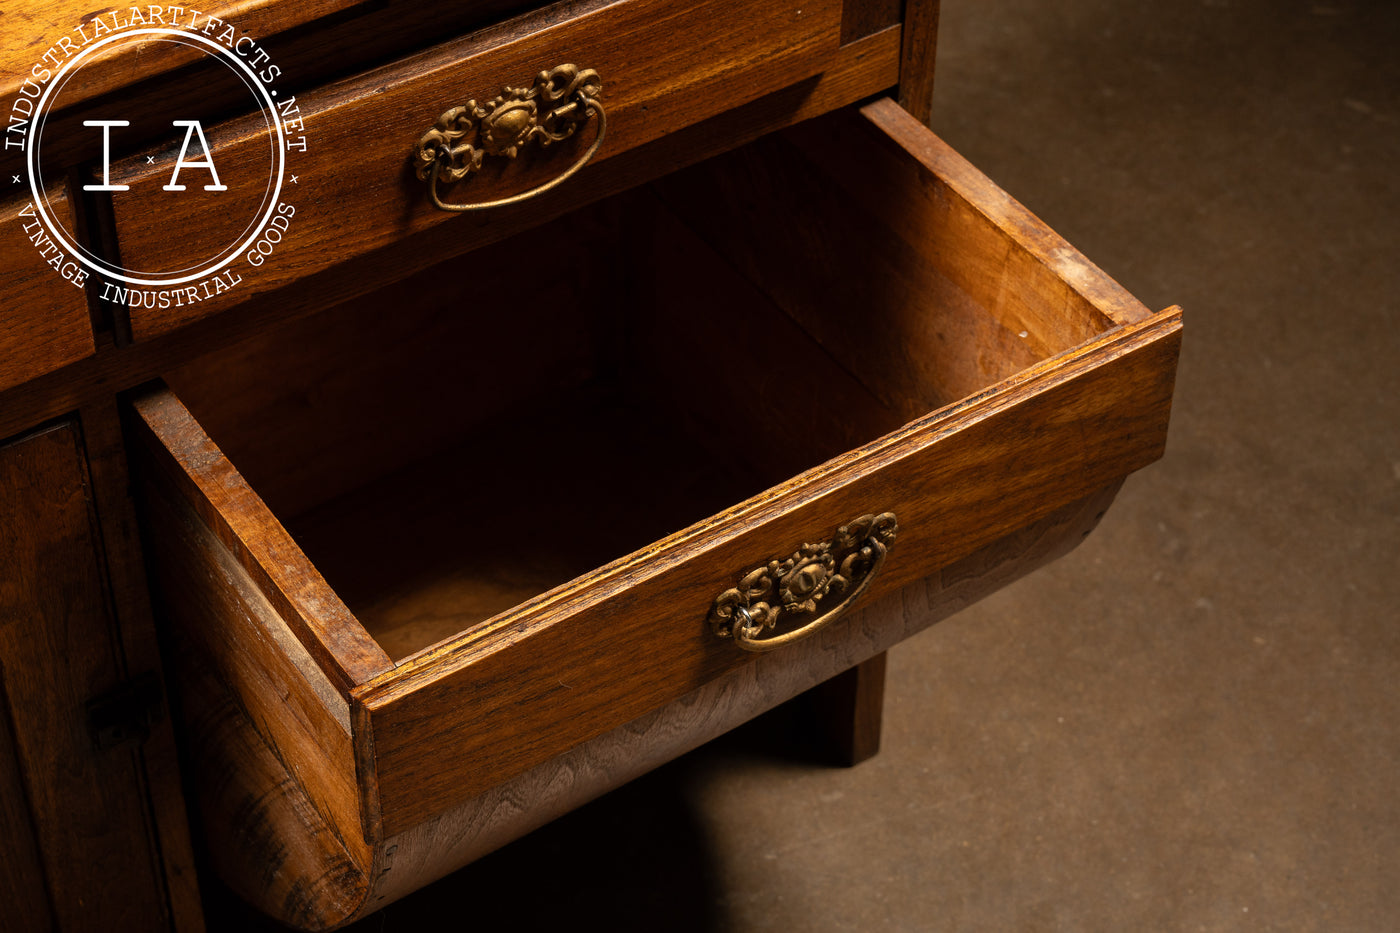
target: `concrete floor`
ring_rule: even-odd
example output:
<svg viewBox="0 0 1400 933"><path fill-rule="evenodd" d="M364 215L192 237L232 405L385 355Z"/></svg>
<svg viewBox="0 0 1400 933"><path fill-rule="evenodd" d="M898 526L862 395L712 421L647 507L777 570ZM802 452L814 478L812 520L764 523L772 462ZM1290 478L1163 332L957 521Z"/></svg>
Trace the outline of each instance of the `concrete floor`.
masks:
<svg viewBox="0 0 1400 933"><path fill-rule="evenodd" d="M399 931L459 918L463 928L746 931L1265 930L1389 931L1400 926L1400 283L1400 3L1258 0L944 0L935 128L982 169L1151 306L1184 305L1187 327L1167 458L1129 481L1098 531L1072 555L891 652L883 752L849 771L809 764L781 711L595 803L358 927Z"/></svg>

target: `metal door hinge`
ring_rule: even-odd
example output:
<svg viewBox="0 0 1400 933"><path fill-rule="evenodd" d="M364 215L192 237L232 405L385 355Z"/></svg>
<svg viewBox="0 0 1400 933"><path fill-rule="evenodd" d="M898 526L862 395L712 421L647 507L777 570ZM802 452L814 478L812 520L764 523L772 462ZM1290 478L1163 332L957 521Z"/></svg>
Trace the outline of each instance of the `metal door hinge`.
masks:
<svg viewBox="0 0 1400 933"><path fill-rule="evenodd" d="M164 714L163 694L161 680L154 672L148 672L130 680L88 702L86 706L89 730L95 749L104 750L131 743L142 743Z"/></svg>

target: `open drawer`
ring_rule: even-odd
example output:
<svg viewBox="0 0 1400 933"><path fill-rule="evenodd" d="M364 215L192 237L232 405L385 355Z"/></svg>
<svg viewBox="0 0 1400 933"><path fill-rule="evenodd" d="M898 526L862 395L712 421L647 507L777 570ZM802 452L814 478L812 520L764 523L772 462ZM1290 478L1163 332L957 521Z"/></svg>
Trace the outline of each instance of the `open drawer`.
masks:
<svg viewBox="0 0 1400 933"><path fill-rule="evenodd" d="M885 100L809 122L312 317L302 318L185 365L131 401L151 572L168 626L210 853L235 889L286 922L324 928L361 915L884 648L1086 534L1121 479L1162 454L1181 332L1179 310L1151 313L893 103ZM786 643L770 651L744 650L738 606Z"/></svg>

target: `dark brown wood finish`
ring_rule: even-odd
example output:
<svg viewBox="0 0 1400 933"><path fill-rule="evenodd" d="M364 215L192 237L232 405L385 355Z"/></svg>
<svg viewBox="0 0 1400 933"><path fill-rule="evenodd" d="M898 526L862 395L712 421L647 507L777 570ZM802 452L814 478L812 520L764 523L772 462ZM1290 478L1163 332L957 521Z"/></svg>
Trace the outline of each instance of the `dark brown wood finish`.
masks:
<svg viewBox="0 0 1400 933"><path fill-rule="evenodd" d="M9 922L23 930L45 930L54 927L44 872L17 745L10 725L9 702L3 687L3 665L0 665L0 709L6 713L0 716L0 848L5 854L5 870L0 873L0 894Z"/></svg>
<svg viewBox="0 0 1400 933"><path fill-rule="evenodd" d="M183 707L182 743L211 864L239 894L285 922L315 930L349 922L827 678L812 695L846 761L876 753L886 647L1075 545L1099 518L1123 476L1162 453L1180 335L1180 311L1151 313L922 127L931 96L938 0L569 0L479 0L439 7L400 0L240 0L207 10L268 41L310 139L280 197L297 212L272 261L218 301L99 315L96 348L85 297L23 248L0 259L0 438L66 419L0 449L0 558L20 579L0 589L0 836L11 859L7 916L24 926L200 929L169 725L159 722L142 748L83 749L82 701L131 674L160 671L126 470L129 452L166 658ZM175 47L125 45L73 86L51 125L54 178L93 155L84 119L128 107L133 123L115 179L136 185L103 222L133 266L162 269L224 237L206 221L248 208L201 192L175 206L158 190L170 175L169 108L203 118L225 179L252 171L268 134L233 88L205 80L214 67ZM446 107L487 98L563 61L602 71L608 142L581 175L546 196L483 216L434 211L408 162L414 142ZM850 613L814 637L757 657L711 635L704 621L713 598L743 571L827 536L857 514L895 510L901 530L882 573ZM0 87L13 85L47 35L100 12L24 0L1 20ZM574 160L593 139L589 129L548 153L497 166L446 193L463 201L531 188ZM890 100L810 120L898 86L899 105ZM119 434L117 394L162 376L130 394L126 439ZM0 209L0 232L16 240L20 203Z"/></svg>
<svg viewBox="0 0 1400 933"><path fill-rule="evenodd" d="M431 230L376 250L354 263L354 276L333 268L252 300L235 315L209 317L166 336L80 361L59 372L0 393L0 434L17 432L39 420L53 417L150 380L217 347L226 347L285 321L309 315L540 224L578 208L748 142L764 134L861 99L895 84L898 74L899 29L889 29L839 50L831 68L819 76L672 134L603 162L595 169L587 186L565 186L546 199L537 199L500 214L455 222L453 237L438 236Z"/></svg>
<svg viewBox="0 0 1400 933"><path fill-rule="evenodd" d="M79 413L94 508L98 519L111 599L118 626L121 651L130 672L164 673L152 615L139 532L123 438L120 409L114 397L93 402ZM152 831L158 840L174 928L189 933L203 929L202 910L182 792L178 758L171 718L163 715L140 745L139 754L152 809Z"/></svg>
<svg viewBox="0 0 1400 933"><path fill-rule="evenodd" d="M448 107L496 97L504 86L526 86L541 69L568 62L600 72L607 113L607 140L593 160L596 164L820 72L838 51L841 6L837 0L755 0L677 4L654 0L621 0L611 3L559 4L328 88L299 94L296 102L312 140L309 151L291 155L303 188L285 187L279 199L296 209L288 235L276 247L276 261L254 269L240 256L233 267L244 281L221 297L180 307L132 308L131 329L136 340L143 340L430 228L444 238L473 221L435 209L408 161L418 139ZM164 190L173 160L166 143L113 167L113 182L132 186L113 201L124 266L149 272L184 267L192 256L213 256L238 228L258 214L269 168L269 133L261 115L208 130L213 154L228 192L185 192L176 204ZM482 200L538 185L578 158L595 131L591 127L540 157L487 168L446 195L453 200ZM178 240L167 236L172 224L183 229ZM158 157L155 169L147 165L147 154ZM586 186L589 169L575 181ZM209 223L217 215L234 223Z"/></svg>
<svg viewBox="0 0 1400 933"><path fill-rule="evenodd" d="M812 447L811 456L833 458L740 504L491 618L463 611L458 565L446 561L447 576L387 577L360 599L367 617L397 618L392 600L406 599L463 628L460 636L340 688L351 694L363 780L372 777L384 833L399 833L748 662L749 658L705 632L708 604L745 569L829 535L840 524L865 512L894 510L901 524L900 539L871 599L925 576L1155 459L1162 451L1178 343L1179 313L1150 314L930 134L889 119L889 103L839 119L843 153L884 169L925 196L897 199L831 177L818 187L832 196L812 201L812 185L777 186L758 209L825 229L877 230L844 243L852 267L879 270L885 252L938 274L904 272L924 287L867 293L861 306L881 320L839 314L841 302L787 289L770 267L800 260L727 191L733 173L701 171L684 180L694 198L685 215L709 205L720 217L716 229L754 233L724 247L771 260L748 272L772 297L708 310L801 325L786 340L796 350L813 339L856 379L847 389L781 392L734 397L733 406L756 405L775 420L804 409L806 392L818 392L812 412L797 419L840 441ZM256 581L271 580L290 564L335 606L315 567L217 448L197 419L173 395L158 392L136 404L154 460ZM711 340L658 352L672 340L641 337L646 352L630 352L631 393L655 393L668 413L714 404L703 380ZM359 504L334 506L340 522L320 538L344 542L352 579L372 580L380 558L354 545L355 515L367 516L365 541L387 538L406 501L395 489L448 489L413 472L366 491ZM317 645L322 637L369 645L361 620L338 608L334 619L314 619L305 598L291 627L322 666L341 650ZM559 462L551 428L527 407L512 418L541 430L485 447L505 463ZM688 322L697 310L670 297L690 294L695 282L679 277L639 289L643 315ZM944 339L939 326L969 321L1035 329L1035 337L981 344L975 336ZM905 369L861 343L866 330L893 327L886 344L910 343L931 359ZM804 169L789 150L764 145L737 157L783 164L797 174L825 171L818 156ZM772 349L761 339L723 362L739 374L775 364ZM717 456L782 440L750 431L717 438ZM442 466L468 486L488 476L467 457L447 452ZM508 500L526 526L559 511L559 501L545 500L536 516L528 493ZM939 374L966 353L988 357L962 381L942 385ZM410 422L437 417L431 406L416 414L409 396L385 409ZM484 523L502 531L502 554L512 554L509 517ZM863 438L846 433L860 410L872 413ZM668 386L656 375L667 367L697 374ZM830 368L817 346L791 359ZM261 554L245 544L270 535L280 543ZM844 393L868 407L852 411L830 402ZM559 533L597 538L585 521ZM1008 269L1029 276L1029 285L1010 287ZM344 663L327 671L337 683L350 676ZM445 537L443 554L470 555ZM639 651L648 653L645 667L623 663ZM606 334L634 330L599 320ZM381 639L399 623L374 623ZM704 276L702 250L690 250Z"/></svg>
<svg viewBox="0 0 1400 933"><path fill-rule="evenodd" d="M235 25L238 35L267 36L368 2L372 0L300 0L292 4L271 0L213 0L196 8L158 6L154 17L149 4L103 7L86 0L49 0L43 3L9 3L0 22L0 100L12 101L25 81L47 84L58 63L64 63L87 42L94 42L109 34L114 25L131 23L130 9L138 10L137 27L165 28L177 21L219 34L228 25ZM90 62L77 71L68 91L75 102L84 101L166 73L198 59L202 53L186 45L147 40L116 43L89 53ZM68 41L68 47L59 44L60 37Z"/></svg>
<svg viewBox="0 0 1400 933"><path fill-rule="evenodd" d="M880 746L887 653L883 652L839 674L810 691L809 696L817 725L825 734L834 760L850 767L876 756Z"/></svg>
<svg viewBox="0 0 1400 933"><path fill-rule="evenodd" d="M78 273L84 271L67 250L62 250L44 233L30 198L23 196L0 203L0 242L5 247L0 253L0 391L15 386L92 355L95 348L86 299ZM72 225L66 193L60 187L49 191L50 204Z"/></svg>
<svg viewBox="0 0 1400 933"><path fill-rule="evenodd" d="M279 95L297 94L359 73L546 4L544 0L470 0L449 4L426 4L408 0L297 0L245 0L233 5L225 3L183 7L182 23L208 29L207 12L233 26L240 39L250 37L257 46L240 45L245 59L264 71L275 65L280 71L272 82ZM105 50L112 59L78 73L55 101L58 107L44 126L45 148L60 174L74 164L95 163L100 156L100 132L83 125L84 120L120 118L131 122L113 138L128 151L170 136L172 115L198 116L206 126L246 114L254 99L222 58L194 54L188 47L138 39ZM78 18L66 20L60 15L0 48L39 43L38 57L64 36L79 43L78 25L91 37L94 30ZM6 6L5 20L17 24L44 15L32 9L48 5L42 0L18 0ZM126 18L132 6L113 6L102 13L109 24L112 11ZM226 28L217 23L205 38L218 41ZM30 70L36 60L18 65ZM0 32L11 38L3 21Z"/></svg>
<svg viewBox="0 0 1400 933"><path fill-rule="evenodd" d="M190 506L249 574L261 595L270 602L305 647L309 649L339 692L393 667L381 648L368 636L280 524L180 402L168 392L157 392L136 397L132 405L149 432L138 435L150 454L148 462Z"/></svg>
<svg viewBox="0 0 1400 933"><path fill-rule="evenodd" d="M333 323L323 313L268 324L239 341L164 370L163 377L274 512L288 520L366 485L399 468L460 444L473 428L505 422L525 404L563 398L593 377L619 339L598 322L622 287L615 258L625 248L608 216L617 210L601 204L475 252L470 257L407 277L391 291L362 296L335 309ZM461 287L467 269L489 269L503 280L529 281L529 314L483 313ZM539 263L562 242L576 244L555 262ZM366 424L376 425L372 443L366 443Z"/></svg>
<svg viewBox="0 0 1400 933"><path fill-rule="evenodd" d="M401 896L422 880L438 878L616 786L634 778L880 652L1073 549L1093 529L1111 503L1118 488L1117 483L1065 507L935 574L855 609L822 635L793 645L789 651L762 655L702 688L517 777L441 816L384 840L385 849L394 848L393 870L378 876L375 898Z"/></svg>
<svg viewBox="0 0 1400 933"><path fill-rule="evenodd" d="M904 11L898 103L920 124L927 125L932 117L933 86L940 0L904 0Z"/></svg>
<svg viewBox="0 0 1400 933"><path fill-rule="evenodd" d="M315 929L333 925L348 907L359 916L395 900L809 688L947 616L1073 548L1088 534L1114 498L1116 484L1063 508L934 575L853 612L822 637L795 646L790 653L763 656L683 698L578 747L404 833L381 839L372 888L364 888L362 870L351 870L338 850L323 847L326 840L346 831L329 826L311 809L295 776L213 676L211 663L195 655L182 669L192 681L185 688L203 714L191 724L191 743L199 755L199 786L214 799L203 801L207 831L227 853L243 852L229 880L270 915ZM247 847L273 848L285 855L283 874L260 872ZM286 890L290 877L321 880L289 898ZM255 794L259 803L250 829L248 799Z"/></svg>
<svg viewBox="0 0 1400 933"><path fill-rule="evenodd" d="M348 703L298 641L285 620L222 540L215 536L190 502L156 475L145 474L141 483L150 553L164 614L183 623L169 633L182 695L187 751L199 776L199 802L203 824L235 833L207 850L221 876L249 897L274 898L287 921L312 928L345 919L359 904L340 900L346 887L366 887L375 856L371 846L377 826L371 809L375 800L358 783ZM301 827L303 832L283 845L278 840L286 823Z"/></svg>
<svg viewBox="0 0 1400 933"><path fill-rule="evenodd" d="M395 832L559 753L585 735L597 735L742 663L734 646L706 638L704 619L711 602L740 572L830 534L838 525L864 512L892 510L901 518L899 550L871 589L872 599L954 560L1070 500L1160 457L1172 389L1170 375L1178 349L1179 316L1169 312L1145 325L1126 328L977 398L828 464L741 506L484 624L459 641L414 659L357 692L373 723L380 804L388 832ZM644 649L650 662L643 670L619 662ZM489 720L501 728L482 733L475 725Z"/></svg>
<svg viewBox="0 0 1400 933"><path fill-rule="evenodd" d="M844 0L842 14L841 41L843 45L874 34L892 26L900 25L903 4L902 0Z"/></svg>
<svg viewBox="0 0 1400 933"><path fill-rule="evenodd" d="M170 923L158 850L149 828L140 760L130 744L98 750L88 728L87 703L122 683L126 674L103 581L103 560L78 427L67 421L0 447L0 565L5 568L5 585L0 588L0 654L11 746L36 834L43 889L57 929L157 929ZM38 867L21 850L20 872ZM32 893L22 902L31 914L39 908Z"/></svg>
<svg viewBox="0 0 1400 933"><path fill-rule="evenodd" d="M1075 315L1107 294L1124 305L1115 314L1141 323L1119 326L895 433L833 461L722 515L493 620L430 655L418 657L359 693L374 721L381 805L392 832L465 795L461 774L485 786L555 754L581 730L610 728L687 685L697 686L738 661L696 638L710 601L738 572L820 537L862 512L894 510L902 523L899 555L875 586L876 593L929 572L1049 509L1160 457L1170 400L1180 318L1174 311L1152 316L1118 292L1065 244L1056 262L1085 292L1077 302L1064 302L1052 288L1048 307ZM924 131L909 162L926 175L921 186L947 185L953 202L966 198L972 209L949 212L940 238L924 261L951 270L1001 244L1006 263L1016 267L1055 237L1022 211L1007 213L1011 200ZM1000 290L1001 271L993 269L980 293L1007 322L1024 320L1026 300ZM652 660L645 671L618 672L612 659L643 644ZM899 231L907 202L855 202L851 210L889 209L888 225ZM424 747L450 746L455 765L443 770L443 756L433 755L431 775L415 762ZM520 732L483 734L466 725L487 720L516 724ZM943 309L935 302L922 315L906 315L910 328L921 328ZM886 108L874 104L867 117L873 137Z"/></svg>

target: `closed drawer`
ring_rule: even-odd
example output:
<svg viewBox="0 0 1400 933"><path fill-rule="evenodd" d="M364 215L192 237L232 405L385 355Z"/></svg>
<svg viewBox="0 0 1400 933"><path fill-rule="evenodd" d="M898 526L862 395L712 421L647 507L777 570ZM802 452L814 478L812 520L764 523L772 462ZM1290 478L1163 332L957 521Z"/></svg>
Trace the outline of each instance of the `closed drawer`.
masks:
<svg viewBox="0 0 1400 933"><path fill-rule="evenodd" d="M0 288L4 296L0 309L0 390L7 389L94 354L96 348L83 286L87 273L74 257L51 239L37 215L33 198L21 197L0 204L0 239L6 246L0 257ZM64 189L57 188L47 191L47 210L58 216L61 224L72 227L71 209Z"/></svg>
<svg viewBox="0 0 1400 933"><path fill-rule="evenodd" d="M540 186L568 166L589 162L584 176L613 157L818 74L837 52L841 26L840 0L710 0L682 5L657 0L615 0L611 2L558 3L346 80L274 100L279 120L262 111L207 128L209 149L220 190L202 191L208 169L183 169L198 180L176 196L168 190L186 131L112 165L112 185L128 188L113 195L112 208L122 266L153 280L230 259L223 281L201 290L198 282L185 282L190 298L153 287L114 295L129 307L132 336L140 341L458 219L438 236L463 238L463 251L471 245L473 222L434 207L412 161L420 139L450 108L486 105L508 88L529 89L541 74L566 64L597 73L593 96L604 106L570 136L542 148L536 140L512 157L492 152L469 179L442 187L445 202L493 200ZM485 130L456 121L446 125L462 132L449 143L489 152ZM272 213L280 227L258 255L259 238L241 235ZM594 156L588 153L606 120L606 135Z"/></svg>
<svg viewBox="0 0 1400 933"><path fill-rule="evenodd" d="M1009 540L1084 531L1061 518L1163 452L1179 341L1180 311L1149 312L890 100L809 122L350 303L183 366L133 402L152 570L185 667L210 838L236 888L291 921L314 927L360 914L533 825L509 790L600 744L635 741L635 723L708 702L706 690L757 675L801 686L833 662L858 663L957 603L949 569L1006 559ZM841 527L889 546L854 611L921 587L949 594L912 623L837 622L772 652L747 652L715 627L713 613L746 578L753 615L779 602L752 574L775 560L802 563L830 542L843 575L812 613L790 612L783 624L799 628L858 588L871 561L842 564ZM272 843L290 855L274 878L261 867ZM571 785L591 769L564 764Z"/></svg>

